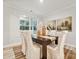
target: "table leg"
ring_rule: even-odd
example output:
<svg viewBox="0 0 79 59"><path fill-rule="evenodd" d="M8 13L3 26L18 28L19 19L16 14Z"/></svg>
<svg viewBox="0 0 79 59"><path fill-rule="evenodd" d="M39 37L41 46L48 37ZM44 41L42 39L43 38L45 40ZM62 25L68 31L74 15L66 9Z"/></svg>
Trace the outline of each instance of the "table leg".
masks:
<svg viewBox="0 0 79 59"><path fill-rule="evenodd" d="M45 45L43 45L42 50L43 55L42 59L47 59L47 46Z"/></svg>
<svg viewBox="0 0 79 59"><path fill-rule="evenodd" d="M58 37L56 37L55 44L58 44Z"/></svg>

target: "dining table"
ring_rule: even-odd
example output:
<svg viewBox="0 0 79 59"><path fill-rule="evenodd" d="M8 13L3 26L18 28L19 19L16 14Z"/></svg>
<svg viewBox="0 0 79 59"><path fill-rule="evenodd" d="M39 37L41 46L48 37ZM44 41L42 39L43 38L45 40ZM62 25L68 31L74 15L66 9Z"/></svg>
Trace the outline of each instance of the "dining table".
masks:
<svg viewBox="0 0 79 59"><path fill-rule="evenodd" d="M33 41L41 45L42 45L42 59L47 59L47 45L51 44L54 40L56 45L58 44L58 36L51 36L47 35L45 36L33 37L32 36Z"/></svg>

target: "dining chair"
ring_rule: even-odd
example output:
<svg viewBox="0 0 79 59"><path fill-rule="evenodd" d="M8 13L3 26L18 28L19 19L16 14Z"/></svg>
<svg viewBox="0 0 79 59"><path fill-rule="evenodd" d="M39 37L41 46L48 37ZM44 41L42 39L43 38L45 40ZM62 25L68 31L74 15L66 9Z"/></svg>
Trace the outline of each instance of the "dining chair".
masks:
<svg viewBox="0 0 79 59"><path fill-rule="evenodd" d="M40 59L40 47L38 45L34 44L33 44L31 35L31 31L29 30L25 32L20 33L22 34L24 38L25 45L26 51L25 49L26 59Z"/></svg>
<svg viewBox="0 0 79 59"><path fill-rule="evenodd" d="M48 35L55 36L57 31L55 30L50 31L52 30L48 31Z"/></svg>
<svg viewBox="0 0 79 59"><path fill-rule="evenodd" d="M58 38L59 36L58 41L58 45L54 46L52 45L48 45L47 48L47 58L50 59L64 59L64 43L67 35L67 31L63 31L61 32L57 32Z"/></svg>
<svg viewBox="0 0 79 59"><path fill-rule="evenodd" d="M25 46L26 42L25 44L25 38L23 37L24 33L22 31L20 35L21 36L22 42L21 41L22 45L22 49L21 50L24 55L26 55L26 44Z"/></svg>

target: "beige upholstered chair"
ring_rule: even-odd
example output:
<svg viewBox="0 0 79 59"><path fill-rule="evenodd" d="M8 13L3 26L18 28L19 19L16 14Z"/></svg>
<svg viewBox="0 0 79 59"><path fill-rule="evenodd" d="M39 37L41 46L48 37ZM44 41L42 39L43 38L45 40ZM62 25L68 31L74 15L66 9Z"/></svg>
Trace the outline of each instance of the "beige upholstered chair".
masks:
<svg viewBox="0 0 79 59"><path fill-rule="evenodd" d="M48 45L47 48L48 48L47 51L47 58L50 59L64 59L64 43L66 38L67 32L68 31L65 31L61 32L57 32L58 37L59 35L58 41L58 45L56 46L50 45L52 46Z"/></svg>
<svg viewBox="0 0 79 59"><path fill-rule="evenodd" d="M48 31L48 35L55 36L57 31L55 30L50 30L52 31Z"/></svg>
<svg viewBox="0 0 79 59"><path fill-rule="evenodd" d="M26 54L26 59L40 59L40 47L36 45L33 44L31 35L31 31L30 30L28 31L20 33L23 35L25 44L24 46L26 47L24 48L23 49L22 51L26 52L23 54ZM25 48L27 49L25 50L24 51Z"/></svg>
<svg viewBox="0 0 79 59"><path fill-rule="evenodd" d="M24 32L23 34L24 30L23 32L22 30L20 35L22 40L22 50L21 50L25 56L26 52L26 48L25 43L26 45L25 40L24 36L23 38Z"/></svg>

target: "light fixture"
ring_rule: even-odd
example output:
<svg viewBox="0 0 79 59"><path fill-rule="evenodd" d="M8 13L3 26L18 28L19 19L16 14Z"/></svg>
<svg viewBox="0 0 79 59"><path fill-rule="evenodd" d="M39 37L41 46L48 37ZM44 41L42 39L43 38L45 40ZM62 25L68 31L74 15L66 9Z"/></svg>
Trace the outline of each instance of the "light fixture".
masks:
<svg viewBox="0 0 79 59"><path fill-rule="evenodd" d="M42 4L44 0L40 0L40 1Z"/></svg>

